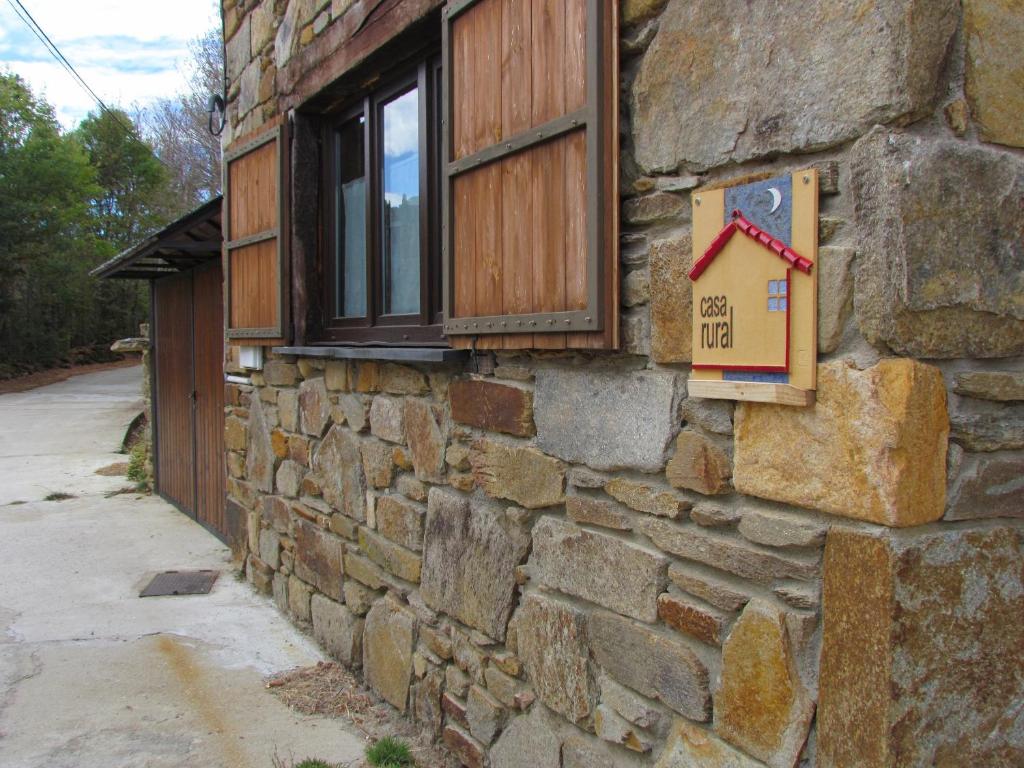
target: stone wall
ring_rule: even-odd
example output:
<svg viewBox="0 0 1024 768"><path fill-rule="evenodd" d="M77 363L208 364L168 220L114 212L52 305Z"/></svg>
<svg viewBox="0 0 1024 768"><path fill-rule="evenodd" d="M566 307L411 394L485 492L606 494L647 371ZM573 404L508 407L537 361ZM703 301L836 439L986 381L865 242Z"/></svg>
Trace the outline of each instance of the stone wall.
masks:
<svg viewBox="0 0 1024 768"><path fill-rule="evenodd" d="M724 766L1020 765L1024 760L1024 621L1024 242L1022 15L1013 2L993 0L896 0L773 3L623 0L623 350L617 354L493 353L464 367L271 358L249 386L228 385L229 496L249 511L247 577L395 707L434 732L469 766L556 768ZM811 409L703 400L686 396L690 350L689 193L700 185L813 166L822 171L818 399ZM225 7L232 136L252 130L286 104L295 76L282 70L368 3L318 0L228 2Z"/></svg>

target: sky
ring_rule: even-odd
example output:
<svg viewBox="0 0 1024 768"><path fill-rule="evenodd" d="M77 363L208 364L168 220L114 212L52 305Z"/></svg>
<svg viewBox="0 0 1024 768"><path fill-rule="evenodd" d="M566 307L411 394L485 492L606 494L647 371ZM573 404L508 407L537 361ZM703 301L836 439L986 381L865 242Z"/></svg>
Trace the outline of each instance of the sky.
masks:
<svg viewBox="0 0 1024 768"><path fill-rule="evenodd" d="M144 106L158 98L172 96L185 88L189 41L221 23L217 0L20 0L24 6L88 84L109 107L120 106L131 112L133 105ZM98 109L94 101L57 62L12 9L10 0L0 0L0 70L10 70L24 77L38 97L44 97L55 108L58 119L67 130L73 128L90 111Z"/></svg>

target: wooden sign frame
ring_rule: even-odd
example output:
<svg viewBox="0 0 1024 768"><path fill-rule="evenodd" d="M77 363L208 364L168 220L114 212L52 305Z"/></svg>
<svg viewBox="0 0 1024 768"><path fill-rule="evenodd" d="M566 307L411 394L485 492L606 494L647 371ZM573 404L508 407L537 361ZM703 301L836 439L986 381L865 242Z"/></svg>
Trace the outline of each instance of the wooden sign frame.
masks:
<svg viewBox="0 0 1024 768"><path fill-rule="evenodd" d="M691 396L807 406L815 402L817 347L818 173L814 168L783 176L699 189L693 193L693 259L690 273L693 289L693 367L687 390Z"/></svg>

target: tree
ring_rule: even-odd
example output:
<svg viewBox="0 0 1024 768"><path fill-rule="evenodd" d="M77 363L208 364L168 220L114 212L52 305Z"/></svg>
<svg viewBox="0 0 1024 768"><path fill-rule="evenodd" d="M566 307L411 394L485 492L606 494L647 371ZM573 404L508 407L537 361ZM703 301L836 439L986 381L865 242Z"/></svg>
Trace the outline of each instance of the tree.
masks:
<svg viewBox="0 0 1024 768"><path fill-rule="evenodd" d="M193 209L218 194L221 186L221 154L220 139L209 131L208 99L211 95L223 93L223 52L220 29L214 28L191 42L189 47L191 56L187 89L174 97L159 100L140 113L140 124L146 136L153 145L156 153L173 171L170 183L178 202L179 212Z"/></svg>
<svg viewBox="0 0 1024 768"><path fill-rule="evenodd" d="M98 194L94 170L81 146L70 137L62 136L50 105L35 98L26 83L15 74L0 72L0 354L6 363L29 359L53 361L84 333L81 327L82 319L91 315L91 298L84 275L88 262L94 258L96 243L90 222L88 201Z"/></svg>

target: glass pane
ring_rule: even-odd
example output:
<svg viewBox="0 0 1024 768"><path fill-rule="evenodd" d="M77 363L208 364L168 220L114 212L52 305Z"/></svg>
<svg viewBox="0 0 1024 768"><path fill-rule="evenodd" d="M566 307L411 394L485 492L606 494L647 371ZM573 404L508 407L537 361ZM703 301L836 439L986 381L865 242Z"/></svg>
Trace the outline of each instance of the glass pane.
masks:
<svg viewBox="0 0 1024 768"><path fill-rule="evenodd" d="M768 311L773 312L778 311L778 299L774 297L768 298Z"/></svg>
<svg viewBox="0 0 1024 768"><path fill-rule="evenodd" d="M778 285L777 281L771 280L773 281L769 281L768 287L768 291L769 295L778 295Z"/></svg>
<svg viewBox="0 0 1024 768"><path fill-rule="evenodd" d="M384 149L382 191L382 251L384 274L384 314L419 314L420 302L419 141L418 92L415 88L384 105L383 109L383 143Z"/></svg>
<svg viewBox="0 0 1024 768"><path fill-rule="evenodd" d="M783 296L787 295L787 291L788 281L786 280L780 280L779 283L779 295Z"/></svg>
<svg viewBox="0 0 1024 768"><path fill-rule="evenodd" d="M367 183L365 167L364 136L364 118L360 116L345 123L337 133L337 155L339 159L338 187L336 193L337 289L336 316L355 318L366 317L366 217Z"/></svg>
<svg viewBox="0 0 1024 768"><path fill-rule="evenodd" d="M787 298L779 298L779 311L787 311Z"/></svg>

